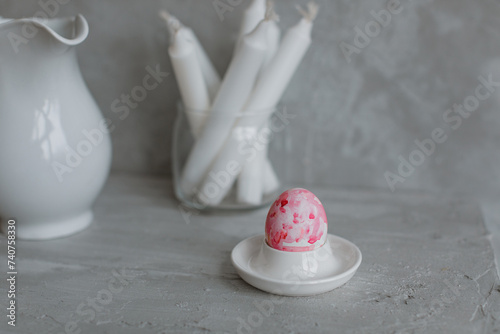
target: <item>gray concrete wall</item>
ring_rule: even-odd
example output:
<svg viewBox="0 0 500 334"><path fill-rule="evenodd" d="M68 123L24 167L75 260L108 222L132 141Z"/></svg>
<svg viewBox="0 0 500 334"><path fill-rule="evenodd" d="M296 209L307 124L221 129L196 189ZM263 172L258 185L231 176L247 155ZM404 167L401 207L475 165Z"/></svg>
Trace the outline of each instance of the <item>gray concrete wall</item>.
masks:
<svg viewBox="0 0 500 334"><path fill-rule="evenodd" d="M471 102L481 75L500 82L500 3L496 1L437 0L401 1L389 24L378 31L374 30L367 46L357 48L349 63L341 51L340 42L355 46L356 26L364 30L374 18L369 12L387 9L388 1L318 0L321 10L313 32L313 44L283 99L283 103L296 117L274 145L273 155L284 178L298 184L320 183L334 186L389 187L383 174L387 171L397 173L400 155L407 160L417 147L414 141L432 138L432 131L442 128L447 137L430 156L396 187L479 194L499 193L500 177L500 91L480 102L477 110L467 118L444 121L447 109L466 101ZM224 71L229 62L242 11L249 4L248 0L226 12L222 22L211 0L118 1L72 0L58 8L57 16L83 14L89 21L91 32L87 41L78 48L82 72L105 116L111 118L116 126L113 136L114 152L113 170L157 174L170 173L170 146L175 107L179 94L172 74L122 121L110 108L114 100L141 83L147 67L159 65L165 71L172 72L167 55L168 36L164 25L156 13L163 8L169 10L194 29L220 72ZM32 16L42 8L38 0L12 1L0 0L0 15L8 17ZM297 1L277 0L277 10L281 17L280 26L284 29L295 23L299 17L293 6Z"/></svg>

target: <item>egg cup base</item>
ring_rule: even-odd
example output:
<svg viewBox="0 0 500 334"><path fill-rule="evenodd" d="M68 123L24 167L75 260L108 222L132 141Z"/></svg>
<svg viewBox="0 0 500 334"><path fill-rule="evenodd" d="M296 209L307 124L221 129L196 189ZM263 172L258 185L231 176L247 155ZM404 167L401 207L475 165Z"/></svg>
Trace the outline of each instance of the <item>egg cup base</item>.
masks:
<svg viewBox="0 0 500 334"><path fill-rule="evenodd" d="M242 241L234 247L231 256L232 263L243 280L257 288L270 293L288 296L308 296L323 293L334 289L344 284L352 278L361 262L362 256L358 247L349 241L340 237L329 234L324 245L314 250L305 252L290 252L277 250L268 246L263 235L253 236Z"/></svg>

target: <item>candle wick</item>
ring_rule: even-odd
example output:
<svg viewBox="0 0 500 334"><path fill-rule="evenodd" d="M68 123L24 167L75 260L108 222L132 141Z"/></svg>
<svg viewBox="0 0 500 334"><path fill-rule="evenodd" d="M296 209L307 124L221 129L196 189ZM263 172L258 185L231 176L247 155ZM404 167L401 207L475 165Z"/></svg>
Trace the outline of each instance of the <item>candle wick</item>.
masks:
<svg viewBox="0 0 500 334"><path fill-rule="evenodd" d="M317 15L319 10L319 6L313 1L312 1L307 4L307 10L303 9L301 6L297 5L296 7L297 9L300 13L307 21L312 22L314 21Z"/></svg>
<svg viewBox="0 0 500 334"><path fill-rule="evenodd" d="M279 17L274 10L274 1L272 0L267 0L266 5L266 11L264 19L266 21L272 21L279 22Z"/></svg>
<svg viewBox="0 0 500 334"><path fill-rule="evenodd" d="M160 18L162 18L165 22L169 30L172 39L176 34L182 27L182 25L178 19L165 10L161 10L159 13Z"/></svg>

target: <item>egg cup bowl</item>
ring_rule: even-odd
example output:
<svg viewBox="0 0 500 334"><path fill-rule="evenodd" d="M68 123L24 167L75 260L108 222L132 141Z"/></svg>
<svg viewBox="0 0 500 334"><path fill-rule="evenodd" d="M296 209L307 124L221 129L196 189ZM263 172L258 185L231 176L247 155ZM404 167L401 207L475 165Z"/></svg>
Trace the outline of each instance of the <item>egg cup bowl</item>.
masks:
<svg viewBox="0 0 500 334"><path fill-rule="evenodd" d="M320 247L310 251L300 252L292 252L277 250L269 246L265 240L264 235L253 236L242 241L234 247L231 256L232 263L243 280L257 288L270 293L287 296L308 296L327 292L343 285L352 278L360 264L362 259L361 253L357 246L345 239L334 235L328 234L326 242Z"/></svg>

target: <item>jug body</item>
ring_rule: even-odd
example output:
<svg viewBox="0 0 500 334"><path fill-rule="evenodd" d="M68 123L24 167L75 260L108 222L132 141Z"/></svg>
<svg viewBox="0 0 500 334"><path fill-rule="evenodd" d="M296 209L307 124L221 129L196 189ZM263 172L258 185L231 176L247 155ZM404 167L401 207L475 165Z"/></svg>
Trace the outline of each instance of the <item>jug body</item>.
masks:
<svg viewBox="0 0 500 334"><path fill-rule="evenodd" d="M0 24L0 217L3 230L6 234L9 220L16 220L16 237L24 239L47 239L70 235L87 227L93 221L92 206L107 178L111 163L110 123L106 121L89 91L81 75L74 46L86 38L85 20L81 15L73 19L59 19L50 26L28 20L15 20ZM39 31L29 39L23 31L29 23ZM28 41L16 39L16 35Z"/></svg>

